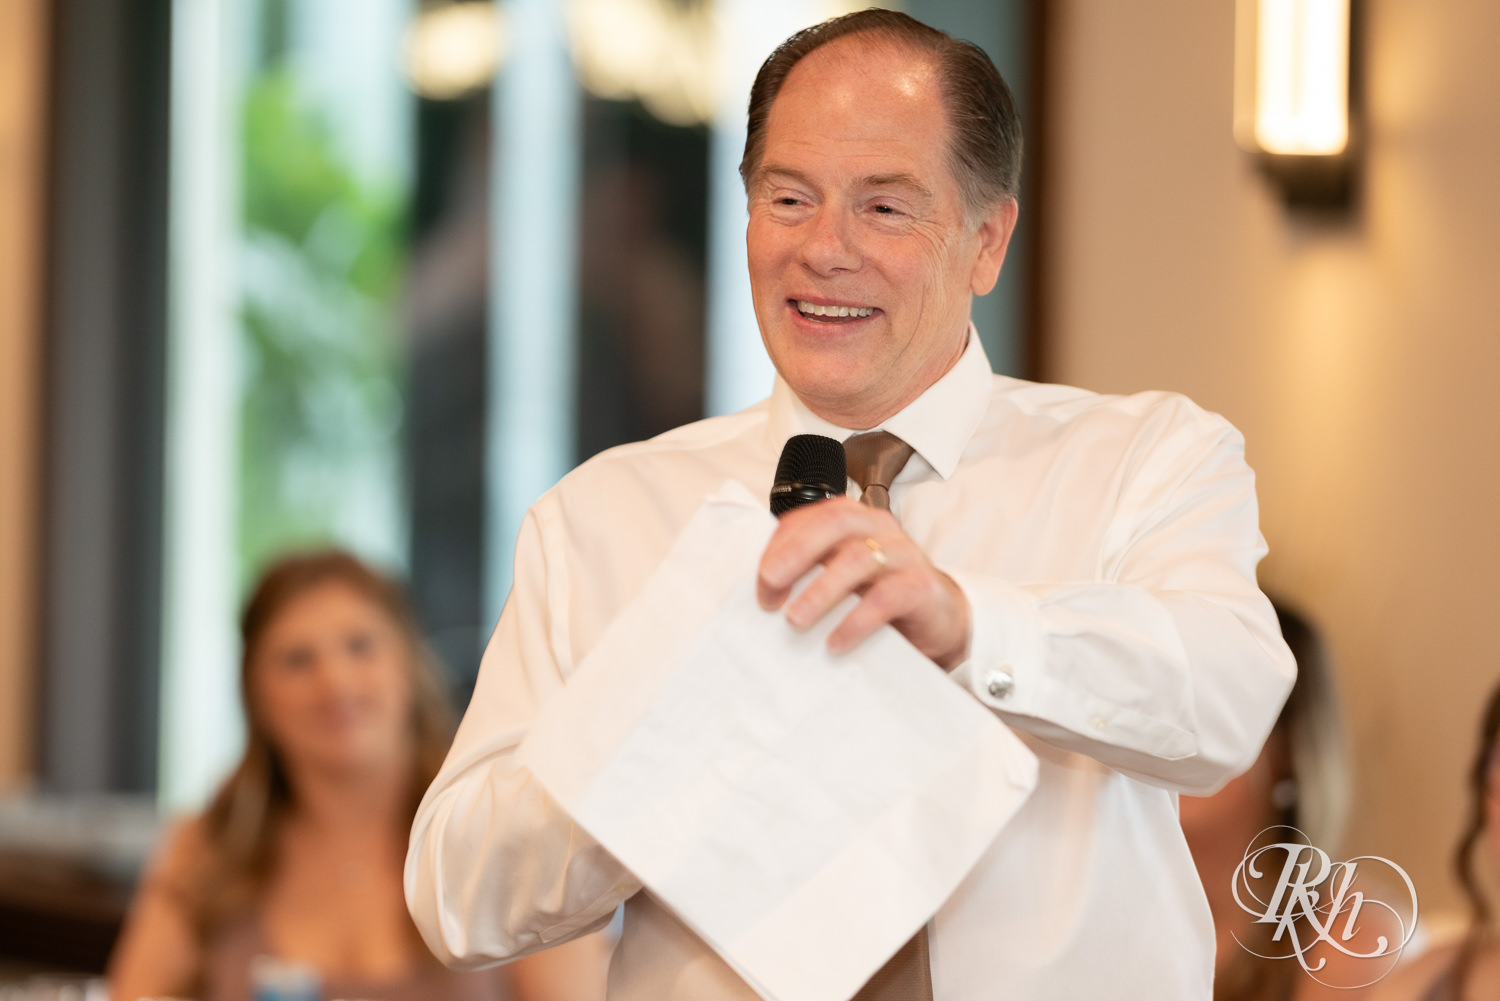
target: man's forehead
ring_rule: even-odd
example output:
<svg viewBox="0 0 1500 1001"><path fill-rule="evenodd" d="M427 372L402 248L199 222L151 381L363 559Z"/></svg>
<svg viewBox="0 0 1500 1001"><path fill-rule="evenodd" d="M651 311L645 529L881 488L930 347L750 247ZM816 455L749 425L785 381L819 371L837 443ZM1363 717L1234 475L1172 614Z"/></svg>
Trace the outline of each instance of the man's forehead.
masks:
<svg viewBox="0 0 1500 1001"><path fill-rule="evenodd" d="M856 128L861 124L875 125L898 113L917 114L922 121L946 124L948 113L942 93L940 71L933 57L902 43L883 40L874 36L859 35L840 38L808 54L791 69L768 110L768 128L799 118L833 119Z"/></svg>
<svg viewBox="0 0 1500 1001"><path fill-rule="evenodd" d="M756 180L764 180L778 174L800 177L809 163L838 159L849 164L844 180L866 187L914 187L928 194L931 169L915 166L929 159L933 149L947 147L947 115L933 58L904 44L866 35L842 37L808 54L793 68L768 110L765 145Z"/></svg>
<svg viewBox="0 0 1500 1001"><path fill-rule="evenodd" d="M781 94L804 77L830 78L855 84L878 82L916 96L929 88L938 78L939 66L934 56L915 47L904 40L891 38L872 32L863 32L840 37L806 54L790 69L781 89Z"/></svg>

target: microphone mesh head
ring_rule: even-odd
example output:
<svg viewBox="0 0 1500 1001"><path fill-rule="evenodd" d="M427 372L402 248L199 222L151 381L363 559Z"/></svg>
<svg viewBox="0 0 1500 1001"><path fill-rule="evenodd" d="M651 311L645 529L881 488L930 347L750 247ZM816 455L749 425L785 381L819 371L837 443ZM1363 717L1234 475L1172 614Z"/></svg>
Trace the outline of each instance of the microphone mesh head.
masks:
<svg viewBox="0 0 1500 1001"><path fill-rule="evenodd" d="M842 443L832 438L814 434L802 434L791 437L784 447L777 469L770 500L771 512L779 517L787 510L846 492L847 470L845 453Z"/></svg>

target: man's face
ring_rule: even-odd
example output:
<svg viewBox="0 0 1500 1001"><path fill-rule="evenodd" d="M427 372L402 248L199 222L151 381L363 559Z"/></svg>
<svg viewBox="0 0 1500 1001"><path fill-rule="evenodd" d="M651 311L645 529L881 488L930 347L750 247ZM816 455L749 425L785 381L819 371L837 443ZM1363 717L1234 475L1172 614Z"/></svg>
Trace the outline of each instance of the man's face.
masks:
<svg viewBox="0 0 1500 1001"><path fill-rule="evenodd" d="M971 293L985 294L994 285L1015 218L1014 203L1002 205L974 225L966 224L961 192L947 165L948 127L937 70L930 60L867 38L851 35L806 55L792 70L769 111L763 157L750 185L747 245L754 306L765 346L778 372L813 412L841 426L859 429L874 426L913 400L952 366L964 348Z"/></svg>

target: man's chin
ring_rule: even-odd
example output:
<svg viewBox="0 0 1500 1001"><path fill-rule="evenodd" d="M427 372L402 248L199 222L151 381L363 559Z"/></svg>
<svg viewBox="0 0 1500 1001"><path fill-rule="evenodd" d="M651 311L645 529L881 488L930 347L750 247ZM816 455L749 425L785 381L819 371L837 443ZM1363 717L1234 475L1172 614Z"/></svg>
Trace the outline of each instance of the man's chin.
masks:
<svg viewBox="0 0 1500 1001"><path fill-rule="evenodd" d="M783 377L802 402L819 417L846 428L856 430L872 427L887 415L881 412L880 395L869 379L849 375L816 377L788 378L783 372Z"/></svg>

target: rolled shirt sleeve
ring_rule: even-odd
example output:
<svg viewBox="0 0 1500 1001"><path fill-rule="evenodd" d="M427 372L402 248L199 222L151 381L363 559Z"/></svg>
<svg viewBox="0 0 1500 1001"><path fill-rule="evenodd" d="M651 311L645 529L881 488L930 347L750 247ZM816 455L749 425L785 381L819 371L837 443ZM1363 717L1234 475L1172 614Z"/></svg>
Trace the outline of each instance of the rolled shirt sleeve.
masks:
<svg viewBox="0 0 1500 1001"><path fill-rule="evenodd" d="M1219 419L1195 410L1152 443L1146 460L1125 485L1100 553L1101 580L1063 583L1017 583L962 569L948 570L970 601L974 623L969 658L952 675L1010 725L1148 782L1196 795L1211 792L1253 762L1293 682L1296 670L1268 601L1257 588L1254 569L1266 550L1258 528L1253 474L1244 462L1239 433Z"/></svg>

